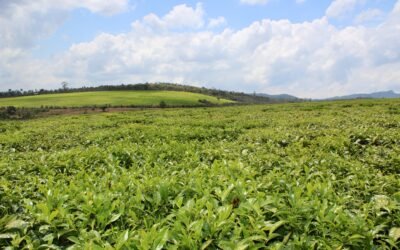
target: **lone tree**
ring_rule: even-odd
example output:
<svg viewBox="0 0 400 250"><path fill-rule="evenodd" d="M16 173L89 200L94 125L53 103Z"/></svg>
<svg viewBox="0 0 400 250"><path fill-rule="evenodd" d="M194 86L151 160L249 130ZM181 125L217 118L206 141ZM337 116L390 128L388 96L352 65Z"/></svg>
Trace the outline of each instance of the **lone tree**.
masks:
<svg viewBox="0 0 400 250"><path fill-rule="evenodd" d="M64 81L61 83L61 85L63 90L67 90L69 85L69 83Z"/></svg>

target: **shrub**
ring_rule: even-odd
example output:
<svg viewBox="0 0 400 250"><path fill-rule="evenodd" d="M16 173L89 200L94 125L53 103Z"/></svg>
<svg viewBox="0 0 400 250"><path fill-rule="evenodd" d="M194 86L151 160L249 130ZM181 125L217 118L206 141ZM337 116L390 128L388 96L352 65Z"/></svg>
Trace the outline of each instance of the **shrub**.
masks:
<svg viewBox="0 0 400 250"><path fill-rule="evenodd" d="M165 101L161 101L159 104L160 108L166 108L167 106L166 102Z"/></svg>
<svg viewBox="0 0 400 250"><path fill-rule="evenodd" d="M205 99L199 99L198 102L205 105L209 106L213 104L213 103Z"/></svg>
<svg viewBox="0 0 400 250"><path fill-rule="evenodd" d="M17 112L17 111L16 107L12 106L8 106L6 109L6 114L11 116L16 114Z"/></svg>

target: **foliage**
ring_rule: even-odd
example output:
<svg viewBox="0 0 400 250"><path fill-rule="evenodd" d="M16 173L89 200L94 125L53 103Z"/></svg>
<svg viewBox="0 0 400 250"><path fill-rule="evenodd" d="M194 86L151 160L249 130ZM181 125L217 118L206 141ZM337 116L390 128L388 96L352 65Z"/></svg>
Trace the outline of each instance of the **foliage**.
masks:
<svg viewBox="0 0 400 250"><path fill-rule="evenodd" d="M213 106L213 103L209 101L206 99L200 99L197 101L205 106Z"/></svg>
<svg viewBox="0 0 400 250"><path fill-rule="evenodd" d="M17 111L16 107L12 106L8 106L5 110L5 112L6 114L11 116L16 114L17 112Z"/></svg>
<svg viewBox="0 0 400 250"><path fill-rule="evenodd" d="M162 108L166 108L168 106L166 102L163 100L161 102L160 100L159 107Z"/></svg>
<svg viewBox="0 0 400 250"><path fill-rule="evenodd" d="M6 107L0 107L0 120L11 119L28 119L32 118L41 113L48 111L48 109L44 108L17 108L13 106L10 106Z"/></svg>
<svg viewBox="0 0 400 250"><path fill-rule="evenodd" d="M170 109L53 117L24 121L0 121L0 248L19 249L286 249L400 249L400 116L390 111L400 105L400 100L360 100L351 101L186 109Z"/></svg>

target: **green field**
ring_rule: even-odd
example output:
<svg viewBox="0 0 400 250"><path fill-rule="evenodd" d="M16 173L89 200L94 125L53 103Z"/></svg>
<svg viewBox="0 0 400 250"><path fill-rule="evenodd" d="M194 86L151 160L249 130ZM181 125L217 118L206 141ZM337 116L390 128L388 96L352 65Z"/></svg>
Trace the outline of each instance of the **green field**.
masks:
<svg viewBox="0 0 400 250"><path fill-rule="evenodd" d="M133 105L140 106L153 106L158 105L162 101L166 102L167 105L180 106L193 106L201 104L198 100L206 100L215 104L221 104L233 102L232 101L221 99L211 96L196 93L175 91L99 91L95 92L79 92L75 93L53 94L6 98L0 98L0 107L10 106L21 107L39 107L44 106L67 107L76 107L108 105L115 106L129 106Z"/></svg>
<svg viewBox="0 0 400 250"><path fill-rule="evenodd" d="M15 249L258 249L400 249L400 99L285 104L189 109L151 110L50 117L24 121L0 121L0 248Z"/></svg>

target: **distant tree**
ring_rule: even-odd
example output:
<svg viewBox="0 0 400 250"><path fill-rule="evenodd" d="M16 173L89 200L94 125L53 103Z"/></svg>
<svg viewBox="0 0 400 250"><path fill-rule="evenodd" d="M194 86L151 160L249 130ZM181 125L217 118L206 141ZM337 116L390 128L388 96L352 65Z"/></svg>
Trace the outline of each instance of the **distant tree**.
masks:
<svg viewBox="0 0 400 250"><path fill-rule="evenodd" d="M61 83L61 85L63 90L67 90L69 86L69 83L64 81Z"/></svg>

